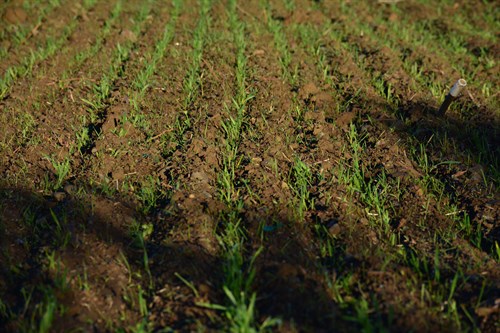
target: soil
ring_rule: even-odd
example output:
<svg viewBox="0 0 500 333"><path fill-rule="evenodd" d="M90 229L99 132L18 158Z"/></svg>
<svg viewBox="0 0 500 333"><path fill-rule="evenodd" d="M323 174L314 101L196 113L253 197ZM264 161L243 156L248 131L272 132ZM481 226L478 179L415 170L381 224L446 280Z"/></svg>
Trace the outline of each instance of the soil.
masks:
<svg viewBox="0 0 500 333"><path fill-rule="evenodd" d="M374 330L429 332L465 331L475 328L485 332L498 332L500 319L500 214L499 169L500 143L498 33L469 12L483 13L491 8L481 1L457 1L438 14L432 5L402 1L396 4L295 0L295 11L272 1L269 16L257 0L251 0L237 6L238 18L246 24L247 88L253 97L248 101L238 150L237 191L244 204L237 213L244 233L244 269L256 251L255 278L250 289L257 294L255 321L260 325L269 317L281 319L281 324L270 329L279 332L318 332ZM9 52L0 64L2 75L50 38L61 36L62 27L76 19L77 26L56 54L34 64L31 73L18 78L0 103L0 330L7 332L38 330L50 298L59 304L50 331L132 331L144 322L150 331L226 331L227 320L223 312L199 304L227 304L224 292L224 249L219 240L228 208L220 197L220 175L226 150L223 122L229 119L236 88L236 53L225 2L214 2L200 66L201 82L195 101L184 108L184 83L191 64L193 32L199 21L199 2L188 0L177 20L174 37L154 72L136 110L134 80L149 61L172 16L172 3L154 3L138 33L133 32L142 1L123 1L123 9L96 55L78 63L76 56L94 45L116 2L98 1L89 9L63 1L23 43L15 46L11 35L1 35L0 46L9 44ZM436 43L413 46L402 37L392 35L391 24L407 24L422 22L438 42L457 32L465 38L464 52L452 52ZM352 169L357 155L351 148L353 130L364 144L358 152L366 191L377 192L390 216L387 226L377 224L379 214L360 190L355 192L343 178L342 169ZM131 47L95 121L90 119L88 104L117 50L124 45ZM464 73L474 78L467 89L444 116L436 114L440 102L424 83L427 77L447 88ZM280 23L292 56L290 68L297 70L296 82L285 79L279 52L268 24L270 19ZM301 213L295 187L297 160L306 164L312 174L307 186L309 208ZM2 20L10 25L31 25L35 20L19 4L12 1L0 6ZM69 161L70 171L57 188L57 169L51 161ZM319 32L319 41L303 40L297 30L302 25ZM457 30L447 9L467 21L472 30ZM81 149L72 149L84 131L89 139ZM407 64L418 64L424 79L417 78ZM323 51L330 70L322 71L319 56ZM387 35L395 42L396 48L382 43ZM376 80L383 82L384 91L377 90ZM186 124L179 138L177 128ZM336 34L323 30L327 24ZM382 179L390 185L382 190Z"/></svg>

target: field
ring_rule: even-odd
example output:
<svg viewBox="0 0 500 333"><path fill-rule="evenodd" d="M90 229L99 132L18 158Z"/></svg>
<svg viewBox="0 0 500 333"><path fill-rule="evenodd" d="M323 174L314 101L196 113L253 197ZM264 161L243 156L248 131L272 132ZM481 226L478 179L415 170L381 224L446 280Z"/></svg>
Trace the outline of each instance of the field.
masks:
<svg viewBox="0 0 500 333"><path fill-rule="evenodd" d="M0 2L0 331L7 332L388 332L500 332L500 135L499 68L500 7L494 1L466 0L351 1L303 0L77 0L9 0ZM469 84L444 115L436 112L450 88L461 77Z"/></svg>

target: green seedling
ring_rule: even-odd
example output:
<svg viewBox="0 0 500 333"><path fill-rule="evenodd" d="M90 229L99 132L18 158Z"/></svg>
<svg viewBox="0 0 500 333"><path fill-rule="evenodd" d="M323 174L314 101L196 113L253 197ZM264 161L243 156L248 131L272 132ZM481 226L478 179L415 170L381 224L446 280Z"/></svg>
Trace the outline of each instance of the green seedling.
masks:
<svg viewBox="0 0 500 333"><path fill-rule="evenodd" d="M173 0L173 6L174 6L169 23L165 27L164 32L162 38L158 40L155 46L155 50L151 58L151 61L146 64L142 71L138 73L136 78L133 83L142 98L146 90L150 85L149 83L155 71L158 64L163 58L165 54L167 47L171 42L174 37L174 32L177 21L182 9L182 1L178 0Z"/></svg>
<svg viewBox="0 0 500 333"><path fill-rule="evenodd" d="M41 309L40 310L42 314L41 320L39 325L38 332L42 333L46 333L50 332L54 318L56 310L57 304L54 296L47 296L46 302L45 306Z"/></svg>
<svg viewBox="0 0 500 333"><path fill-rule="evenodd" d="M159 184L159 180L154 178L151 175L142 185L139 191L136 195L142 204L141 211L146 214L156 207L157 203L164 197L164 193L161 190Z"/></svg>
<svg viewBox="0 0 500 333"><path fill-rule="evenodd" d="M369 332L380 331L375 328L369 316L370 311L368 302L364 299L360 300L354 303L355 315L353 316L348 316L344 319L346 319L353 322L358 324L361 328L361 332Z"/></svg>
<svg viewBox="0 0 500 333"><path fill-rule="evenodd" d="M200 298L198 297L200 296L196 288L193 283L190 282L180 275L179 273L175 272L174 275L186 285L193 293L196 298Z"/></svg>
<svg viewBox="0 0 500 333"><path fill-rule="evenodd" d="M69 232L66 227L67 223L67 218L66 214L61 217L57 216L51 208L50 213L55 227L49 226L50 230L52 230L54 234L54 240L56 245L62 248L66 248L70 240L71 236Z"/></svg>
<svg viewBox="0 0 500 333"><path fill-rule="evenodd" d="M294 87L298 82L298 65L292 66L292 57L286 36L283 31L283 27L282 23L277 20L270 18L272 17L271 12L270 5L267 1L264 5L264 9L266 12L267 17L269 17L268 23L268 27L269 31L273 34L275 46L280 54L280 58L279 60L281 65L283 78L289 82Z"/></svg>
<svg viewBox="0 0 500 333"><path fill-rule="evenodd" d="M294 195L298 202L297 206L299 218L303 220L305 212L310 209L314 209L314 201L311 197L309 190L312 180L312 173L308 166L298 158L296 158L292 168L289 182L289 186L293 189Z"/></svg>
<svg viewBox="0 0 500 333"><path fill-rule="evenodd" d="M106 38L110 33L113 25L119 17L122 11L123 7L123 2L124 1L120 0L116 2L115 6L112 11L110 17L105 21L100 33L96 38L95 43L91 47L76 54L73 60L74 67L77 67L84 63L88 59L93 57L101 50ZM69 69L63 73L63 76L69 76L71 70ZM95 2L95 0L91 0L88 2Z"/></svg>
<svg viewBox="0 0 500 333"><path fill-rule="evenodd" d="M70 160L68 156L64 161L60 162L58 161L54 158L50 156L46 155L47 156L44 156L52 165L55 171L56 179L57 177L56 182L53 187L55 189L59 189L62 185L64 181L65 181L71 170Z"/></svg>
<svg viewBox="0 0 500 333"><path fill-rule="evenodd" d="M500 262L500 246L498 242L496 240L495 243L495 252L496 258L494 259L498 262Z"/></svg>
<svg viewBox="0 0 500 333"><path fill-rule="evenodd" d="M27 56L20 61L19 65L15 65L7 69L5 74L0 79L0 100L4 99L9 92L11 87L17 79L28 76L32 73L33 67L36 62L45 60L56 53L64 44L75 29L77 25L74 19L69 25L65 26L60 37L56 38L47 38L45 45L39 48L35 51L32 50L29 56Z"/></svg>
<svg viewBox="0 0 500 333"><path fill-rule="evenodd" d="M194 32L192 45L193 49L191 56L191 65L184 80L183 92L185 97L183 101L183 106L185 111L190 108L200 92L200 90L202 79L202 74L200 71L201 62L203 54L203 50L206 42L206 37L209 27L211 19L209 13L211 6L211 0L201 0L200 18L201 18Z"/></svg>
<svg viewBox="0 0 500 333"><path fill-rule="evenodd" d="M152 276L149 263L149 258L146 246L145 240L150 236L153 231L153 226L150 224L141 225L137 223L132 226L131 234L137 247L139 247L143 254L143 266L148 276L149 280L149 290L152 290L154 286L153 276Z"/></svg>

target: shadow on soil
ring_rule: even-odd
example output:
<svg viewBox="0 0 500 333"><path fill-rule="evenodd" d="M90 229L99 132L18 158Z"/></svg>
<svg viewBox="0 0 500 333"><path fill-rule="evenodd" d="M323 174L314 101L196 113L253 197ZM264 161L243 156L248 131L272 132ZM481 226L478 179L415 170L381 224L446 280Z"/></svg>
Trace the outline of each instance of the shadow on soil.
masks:
<svg viewBox="0 0 500 333"><path fill-rule="evenodd" d="M493 176L497 177L496 181L498 183L500 150L498 143L500 139L500 118L493 115L484 116L489 111L475 107L471 108L459 103L456 109L465 109L460 120L455 113L449 112L442 116L437 115L437 110L428 104L419 102L415 103L411 102L397 110L396 114L407 123L403 130L423 144L428 143L433 137L438 140L434 148L437 151L440 147L444 153L450 155L443 158L454 157L459 160L468 157L472 162L480 165ZM434 152L438 156L439 151Z"/></svg>
<svg viewBox="0 0 500 333"><path fill-rule="evenodd" d="M374 105L372 101L358 100L356 106L366 110L381 110L367 113L372 118L374 126L365 126L364 133L374 137L379 137L384 130L388 129L395 132L407 147L406 151L416 155L409 158L416 161L425 154L427 159L429 174L443 183L445 192L450 196L451 203L456 205L469 216L471 221L485 219L491 222L500 217L483 214L487 210L492 208L500 209L500 203L497 188L500 184L500 118L487 109L474 106L460 100L453 102L452 108L463 111L449 111L444 115L437 115L437 108L426 102L409 102L394 110L389 104L382 104ZM494 241L500 239L500 227L497 223L493 223L482 243L482 249L491 254L494 250ZM366 113L360 117L366 117ZM374 135L371 131L377 131Z"/></svg>
<svg viewBox="0 0 500 333"><path fill-rule="evenodd" d="M41 329L44 321L50 323L51 331L67 331L73 329L88 331L106 331L121 327L135 327L145 319L156 329L168 327L175 330L192 331L201 326L213 330L224 329L224 314L198 306L197 302L209 302L213 304L226 304L222 291L224 262L216 255L208 253L200 244L170 241L167 234L141 244L137 237L138 232L148 233L143 226L157 217L137 215L131 203L100 197L88 201L78 200L70 193L62 193L55 198L24 190L4 187L0 189L0 293L1 297L0 330L6 332ZM293 228L287 227L288 221L277 221L275 217L260 217L282 227L266 236L265 249L257 259L254 289L257 293L258 318L279 317L284 321L280 331L331 331L332 327L340 328L344 326L339 320L335 305L324 288L322 276L317 272L318 266ZM150 313L141 312L141 294L147 302ZM163 223L170 224L179 223L180 218L173 216Z"/></svg>
<svg viewBox="0 0 500 333"><path fill-rule="evenodd" d="M480 220L486 218L482 211L485 205L500 208L499 196L496 189L500 184L500 121L499 117L492 115L485 116L489 111L475 107L468 110L465 105L457 101L456 109L465 109L469 116L467 119L458 119L455 112L441 116L436 115L436 109L426 104L420 103L411 103L398 110L399 115L407 124L399 130L412 138L426 150L432 164L436 166L432 172L445 186L445 190L456 204L467 213L471 220ZM494 241L500 239L500 226L495 222L481 246L485 252L492 253L494 246ZM465 113L461 118L466 118Z"/></svg>
<svg viewBox="0 0 500 333"><path fill-rule="evenodd" d="M2 303L0 309L0 331L5 332L16 332L22 330L38 330L49 317L55 318L50 331L66 331L78 328L84 331L107 331L117 327L134 327L149 315L141 310L141 300L154 301L145 295L157 296L170 292L179 295L164 295L165 311L172 310L169 322L162 322L162 326L186 326L186 321L193 320L193 316L186 312L194 306L190 291L174 273L178 274L198 286L203 283L212 283L217 286L220 273L217 269L217 259L204 252L201 248L190 244L164 244L142 243L136 234L144 231L145 218L136 214L133 207L124 202L103 198L90 202L78 201L68 193L62 193L58 199L19 189L1 188L0 249L0 292ZM51 304L58 304L55 308L49 311ZM150 270L146 269L146 259ZM169 309L170 304L177 309ZM175 313L179 309L185 311Z"/></svg>

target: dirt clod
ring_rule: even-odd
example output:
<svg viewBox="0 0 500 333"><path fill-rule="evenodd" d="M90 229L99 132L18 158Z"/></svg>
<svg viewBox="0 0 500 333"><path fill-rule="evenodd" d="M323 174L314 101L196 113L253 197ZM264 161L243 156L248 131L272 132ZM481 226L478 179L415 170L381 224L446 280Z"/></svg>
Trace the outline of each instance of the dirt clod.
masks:
<svg viewBox="0 0 500 333"><path fill-rule="evenodd" d="M24 23L25 22L27 18L27 14L22 8L16 7L8 7L5 11L3 17L3 18L7 23L14 24Z"/></svg>

